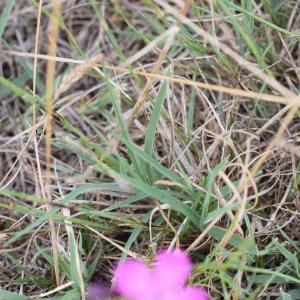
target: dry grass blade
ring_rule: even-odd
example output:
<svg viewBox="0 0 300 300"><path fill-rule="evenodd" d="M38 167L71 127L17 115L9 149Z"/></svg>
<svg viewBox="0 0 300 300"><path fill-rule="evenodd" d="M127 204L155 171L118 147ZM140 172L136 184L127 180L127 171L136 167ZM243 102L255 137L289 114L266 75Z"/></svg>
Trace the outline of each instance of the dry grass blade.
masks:
<svg viewBox="0 0 300 300"><path fill-rule="evenodd" d="M145 77L150 78L161 80L165 80L171 82L199 88L218 92L223 93L234 96L238 96L243 97L247 99L252 99L252 98L270 102L288 105L292 106L293 104L300 108L300 102L298 98L292 97L285 97L273 95L272 94L260 93L233 88L196 81L183 78L166 76L161 74L143 71L139 71L137 68L132 71L137 74ZM52 60L58 62L63 62L77 64L82 64L86 61L53 56L39 54L36 56L40 59L48 60ZM100 67L104 67L111 70L118 72L130 73L129 68L109 65L103 64L96 64ZM33 58L35 54L15 51L1 51L4 53L25 57L29 57ZM267 128L274 119L270 119L270 124L269 122L262 128Z"/></svg>
<svg viewBox="0 0 300 300"><path fill-rule="evenodd" d="M137 61L142 57L145 55L150 51L157 48L157 44L161 41L166 38L171 34L171 35L175 34L176 28L172 27L171 27L159 36L157 37L143 48L136 53L132 56L127 59L121 66L123 67L127 67Z"/></svg>
<svg viewBox="0 0 300 300"><path fill-rule="evenodd" d="M41 192L44 199L48 198L47 197L43 181L41 166L37 140L36 129L37 131L36 112L36 104L34 101L33 108L32 129L33 139L35 151L36 162L38 175ZM40 0L38 10L37 23L35 41L34 63L33 64L33 90L32 92L34 100L36 97L36 83L37 73L38 53L39 37L41 22L41 14L42 10L43 2L44 1Z"/></svg>
<svg viewBox="0 0 300 300"><path fill-rule="evenodd" d="M264 151L264 152L252 168L251 171L252 175L254 176L270 154L272 149L277 143L277 142L281 137L286 130L293 119L296 112L297 112L298 108L297 106L292 106L292 107L288 112L284 119L282 121L280 126L278 130ZM299 96L294 99L300 101L300 96Z"/></svg>
<svg viewBox="0 0 300 300"><path fill-rule="evenodd" d="M147 76L147 80L146 84L141 92L140 96L139 96L133 109L133 111L129 119L128 120L128 128L130 125L134 120L134 119L138 117L142 108L148 92L152 84L152 78ZM153 68L152 69L152 73L156 73L158 72L163 61L169 50L169 49L173 43L175 36L175 35L178 31L178 28L174 28L177 29L173 31L169 36L166 42L164 47L161 52Z"/></svg>
<svg viewBox="0 0 300 300"><path fill-rule="evenodd" d="M51 150L52 122L52 109L54 90L55 66L56 65L55 61L47 61L46 84L46 126L45 124L46 130L46 187L48 194L48 198L51 202L51 192L50 188L51 178ZM52 8L52 15L50 16L50 20L48 32L49 36L48 53L49 56L56 56L57 43L59 32L59 21L61 10L61 0L51 0ZM57 240L55 227L52 217L49 220L52 247L54 268L56 284L58 286L60 285L60 281L58 261L58 257ZM51 204L47 204L47 209L50 211L52 208Z"/></svg>
<svg viewBox="0 0 300 300"><path fill-rule="evenodd" d="M93 57L84 61L82 64L76 67L66 76L64 78L62 82L58 88L56 90L54 94L54 99L56 99L64 92L71 87L71 85L78 81L83 76L90 70L103 58L102 54L98 54Z"/></svg>
<svg viewBox="0 0 300 300"><path fill-rule="evenodd" d="M40 294L36 296L30 297L30 299L43 298L51 295L68 288L74 284L74 283L75 282L71 281L69 282L68 282L56 287L56 288L48 292Z"/></svg>

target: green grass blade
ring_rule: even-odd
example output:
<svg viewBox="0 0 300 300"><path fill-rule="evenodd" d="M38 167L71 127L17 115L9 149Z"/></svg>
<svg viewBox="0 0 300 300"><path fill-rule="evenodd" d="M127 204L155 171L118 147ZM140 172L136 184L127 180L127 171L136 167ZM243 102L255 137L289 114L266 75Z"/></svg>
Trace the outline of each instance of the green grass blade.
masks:
<svg viewBox="0 0 300 300"><path fill-rule="evenodd" d="M156 130L160 115L161 109L167 93L167 89L168 85L167 81L163 81L159 90L157 98L154 104L153 111L151 115L150 119L145 136L145 144L144 146L145 152L149 154L149 155L153 155L153 150L155 135ZM170 72L167 72L166 76L170 76Z"/></svg>
<svg viewBox="0 0 300 300"><path fill-rule="evenodd" d="M121 139L132 152L134 152L137 157L138 157L151 167L159 172L164 176L172 181L179 183L181 182L181 179L172 172L162 165L157 162L154 158L145 152L141 150L136 146L129 141L123 138L121 138Z"/></svg>
<svg viewBox="0 0 300 300"><path fill-rule="evenodd" d="M34 103L34 99L32 95L28 92L25 90L21 88L11 81L7 79L2 76L0 76L0 84L2 85L12 92L17 96L22 98L24 101L29 103L32 104Z"/></svg>
<svg viewBox="0 0 300 300"><path fill-rule="evenodd" d="M21 295L18 295L14 293L1 289L0 290L0 300L27 300L30 298L25 296Z"/></svg>
<svg viewBox="0 0 300 300"><path fill-rule="evenodd" d="M215 181L215 179L218 175L220 171L221 171L226 167L227 163L228 163L226 159L222 161L214 167L206 179L206 182L205 187L207 191L205 195L204 201L203 204L202 212L201 214L202 220L206 217L209 211L209 206L211 201L213 185Z"/></svg>
<svg viewBox="0 0 300 300"><path fill-rule="evenodd" d="M230 238L230 239L228 243L240 249L245 251L250 254L254 255L258 255L258 250L256 244L252 241L245 239L239 235L235 234ZM213 237L217 240L220 241L223 237L226 232L226 230L222 228L214 226L208 233L209 235Z"/></svg>
<svg viewBox="0 0 300 300"><path fill-rule="evenodd" d="M9 18L10 14L15 3L15 0L6 0L6 4L5 4L4 8L0 17L0 40L2 40L2 37Z"/></svg>
<svg viewBox="0 0 300 300"><path fill-rule="evenodd" d="M297 39L299 42L300 40L300 35L296 33L292 32L289 31L263 18L259 15L255 14L241 6L236 5L234 2L230 1L226 3L237 11L239 11L248 16L260 22L261 23L266 25L270 28L284 34L289 37Z"/></svg>
<svg viewBox="0 0 300 300"><path fill-rule="evenodd" d="M82 269L81 269L83 265L79 255L77 244L72 226L71 224L66 224L66 226L68 226L67 230L69 243L70 251L70 271L71 277L74 282L74 286L80 291L80 287L83 282L82 273Z"/></svg>
<svg viewBox="0 0 300 300"><path fill-rule="evenodd" d="M147 194L148 194L148 196L156 199L162 203L169 204L172 209L181 213L185 216L188 217L198 228L200 221L200 217L197 212L193 210L188 206L173 196L166 190L161 190L151 186L146 183L142 182L142 181L127 177L125 179L136 189Z"/></svg>

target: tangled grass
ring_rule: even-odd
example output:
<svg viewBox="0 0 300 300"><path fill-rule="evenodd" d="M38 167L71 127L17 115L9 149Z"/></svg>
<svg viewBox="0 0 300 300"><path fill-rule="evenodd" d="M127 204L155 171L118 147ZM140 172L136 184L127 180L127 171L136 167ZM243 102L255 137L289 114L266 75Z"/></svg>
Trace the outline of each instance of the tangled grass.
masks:
<svg viewBox="0 0 300 300"><path fill-rule="evenodd" d="M38 1L0 1L1 72L0 77L0 200L0 299L85 299L88 284L97 281L109 282L116 262L129 256L150 259L161 249L180 247L190 253L196 266L190 283L205 286L213 299L300 299L299 228L300 223L299 174L299 154L300 12L300 2L296 0L235 1L231 0L202 1L176 0L104 1L64 0Z"/></svg>

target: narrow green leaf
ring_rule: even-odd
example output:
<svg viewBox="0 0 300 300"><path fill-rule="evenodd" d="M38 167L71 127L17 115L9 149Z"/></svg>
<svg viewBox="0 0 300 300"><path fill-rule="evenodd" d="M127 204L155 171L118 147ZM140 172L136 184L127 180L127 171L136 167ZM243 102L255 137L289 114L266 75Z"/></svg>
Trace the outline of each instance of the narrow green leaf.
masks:
<svg viewBox="0 0 300 300"><path fill-rule="evenodd" d="M198 228L200 221L200 217L197 212L173 196L166 190L161 190L156 187L153 187L139 180L134 179L129 177L127 177L123 179L125 179L136 189L147 194L148 194L148 196L156 199L162 203L169 204L172 209L181 213L185 216L188 217Z"/></svg>
<svg viewBox="0 0 300 300"><path fill-rule="evenodd" d="M77 244L74 233L72 228L70 227L67 231L68 235L70 251L70 271L71 277L74 282L74 287L76 287L79 291L80 289L81 282L83 282L81 266L82 266L82 262L79 256ZM72 225L68 225L66 226L70 226Z"/></svg>
<svg viewBox="0 0 300 300"><path fill-rule="evenodd" d="M212 197L212 190L215 178L218 176L219 172L223 170L226 166L228 162L227 161L226 159L225 159L215 166L209 174L206 180L206 184L205 186L207 191L205 197L203 204L202 212L201 214L202 220L207 216L209 209L210 202Z"/></svg>
<svg viewBox="0 0 300 300"><path fill-rule="evenodd" d="M145 152L149 154L149 155L153 155L153 147L155 138L155 134L160 114L164 100L166 96L168 84L167 81L163 81L159 90L157 98L154 104L153 110L148 125L145 136L145 142L144 146ZM170 76L170 72L167 72L166 76Z"/></svg>
<svg viewBox="0 0 300 300"><path fill-rule="evenodd" d="M19 295L8 291L2 290L4 289L0 289L0 300L28 300L29 298L25 296Z"/></svg>
<svg viewBox="0 0 300 300"><path fill-rule="evenodd" d="M272 29L282 33L286 35L287 36L295 38L299 41L300 41L300 35L297 33L291 32L273 23L262 17L259 14L255 14L243 7L237 5L232 1L226 2L237 11L239 11L252 18L266 25Z"/></svg>
<svg viewBox="0 0 300 300"><path fill-rule="evenodd" d="M285 256L287 260L291 263L295 271L300 278L300 264L295 254L291 253L288 249L286 249L282 243L279 243L277 239L273 239L273 243L277 248L283 256Z"/></svg>
<svg viewBox="0 0 300 300"><path fill-rule="evenodd" d="M0 40L2 40L2 36L3 34L9 18L10 14L15 3L15 0L6 0L6 4L5 4L4 8L0 17Z"/></svg>
<svg viewBox="0 0 300 300"><path fill-rule="evenodd" d="M258 254L258 250L256 245L253 241L246 239L245 239L239 235L235 234L229 239L229 244L247 252L250 254L256 255ZM216 226L209 230L208 234L215 238L215 239L219 241L222 239L226 232L226 230L222 228Z"/></svg>
<svg viewBox="0 0 300 300"><path fill-rule="evenodd" d="M111 97L111 100L113 104L116 116L119 123L120 129L121 127L122 136L128 140L131 140L127 125L122 114L121 108L116 94L113 86L107 76L106 80ZM142 165L140 161L135 155L132 151L128 151L128 154L133 164L137 174L141 177L147 179L147 176L144 174L147 174L145 166Z"/></svg>
<svg viewBox="0 0 300 300"><path fill-rule="evenodd" d="M16 78L10 81L15 85L18 86L21 86L25 84L29 79L29 78L28 74L24 73L26 74L21 75ZM11 94L12 90L7 88L7 87L3 85L3 86L0 87L0 96L2 99L10 94Z"/></svg>
<svg viewBox="0 0 300 300"><path fill-rule="evenodd" d="M8 80L2 76L0 76L0 84L2 85L11 91L17 96L22 98L25 102L30 102L28 103L32 104L34 103L34 99L32 95L28 92L25 90L21 88L11 81Z"/></svg>
<svg viewBox="0 0 300 300"><path fill-rule="evenodd" d="M206 225L217 218L219 218L233 209L237 207L237 205L236 204L232 204L230 205L224 206L209 213L207 215L203 222L204 225Z"/></svg>
<svg viewBox="0 0 300 300"><path fill-rule="evenodd" d="M89 183L80 185L77 187L73 189L73 191L66 195L61 199L60 204L66 204L73 200L75 200L77 196L81 195L82 194L91 192L96 191L101 191L105 190L114 191L122 191L122 189L115 183L109 182L107 183Z"/></svg>
<svg viewBox="0 0 300 300"><path fill-rule="evenodd" d="M141 150L136 146L128 140L121 138L121 139L131 151L135 153L135 155L141 159L146 163L150 165L150 166L158 171L164 176L175 182L180 183L181 179L172 172L160 164L151 156L145 152Z"/></svg>
<svg viewBox="0 0 300 300"><path fill-rule="evenodd" d="M143 193L141 193L136 195L135 195L124 200L117 202L106 208L101 211L105 212L108 212L131 204L141 200L145 198L147 195Z"/></svg>

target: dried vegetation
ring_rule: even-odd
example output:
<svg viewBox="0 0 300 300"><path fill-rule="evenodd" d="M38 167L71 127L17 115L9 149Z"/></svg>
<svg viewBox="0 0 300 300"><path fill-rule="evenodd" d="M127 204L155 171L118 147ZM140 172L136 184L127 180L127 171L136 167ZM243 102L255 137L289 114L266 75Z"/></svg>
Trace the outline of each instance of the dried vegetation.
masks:
<svg viewBox="0 0 300 300"><path fill-rule="evenodd" d="M49 19L56 1L43 1L39 25L38 19L39 1L0 1L0 39L2 27L0 90L0 258L0 299L36 299L40 296L56 299L85 299L85 285L96 280L109 281L116 260L127 255L151 258L159 249L180 246L190 252L197 266L191 281L207 287L213 299L300 299L299 228L300 224L299 157L300 10L300 1L263 1L247 0L185 1L181 0L99 1L69 0L61 1L61 16L58 24L59 34L57 42L49 39ZM55 79L51 79L46 71L50 61L55 62ZM56 57L49 55L52 41L57 47ZM47 155L47 146L51 143L51 156ZM55 100L48 111L49 97ZM36 49L36 30L40 33Z"/></svg>

